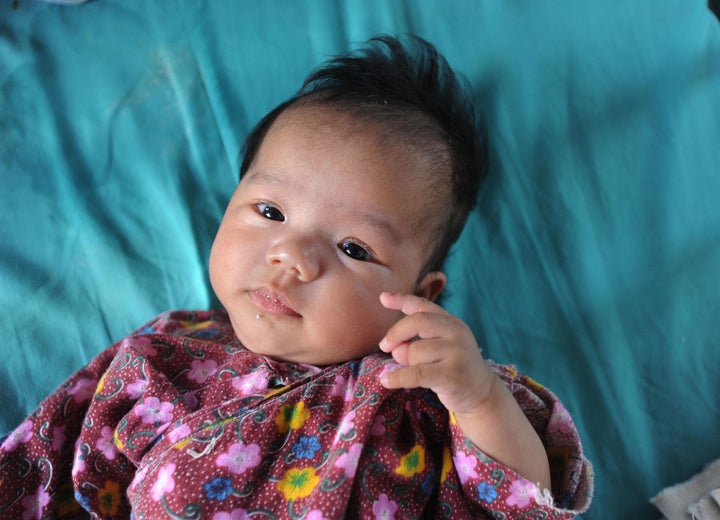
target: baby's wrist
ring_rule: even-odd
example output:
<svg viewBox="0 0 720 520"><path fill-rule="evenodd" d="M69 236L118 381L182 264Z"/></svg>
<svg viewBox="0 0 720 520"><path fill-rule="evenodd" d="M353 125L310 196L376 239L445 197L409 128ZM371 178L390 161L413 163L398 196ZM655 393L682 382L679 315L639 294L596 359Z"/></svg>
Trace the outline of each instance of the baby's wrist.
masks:
<svg viewBox="0 0 720 520"><path fill-rule="evenodd" d="M457 406L450 410L456 416L471 418L478 416L483 416L493 412L502 401L502 393L504 386L497 376L491 373L488 381L483 385L478 385L479 387L473 394L473 398L466 400L464 404Z"/></svg>

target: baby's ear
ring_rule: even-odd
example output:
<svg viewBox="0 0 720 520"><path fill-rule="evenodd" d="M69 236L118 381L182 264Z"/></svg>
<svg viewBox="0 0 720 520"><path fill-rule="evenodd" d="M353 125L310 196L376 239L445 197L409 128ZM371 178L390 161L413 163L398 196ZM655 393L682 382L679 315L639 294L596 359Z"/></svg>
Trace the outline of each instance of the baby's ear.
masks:
<svg viewBox="0 0 720 520"><path fill-rule="evenodd" d="M445 287L447 282L447 278L445 274L439 271L434 271L427 274L418 285L416 292L416 295L424 298L430 301L434 301L438 297Z"/></svg>

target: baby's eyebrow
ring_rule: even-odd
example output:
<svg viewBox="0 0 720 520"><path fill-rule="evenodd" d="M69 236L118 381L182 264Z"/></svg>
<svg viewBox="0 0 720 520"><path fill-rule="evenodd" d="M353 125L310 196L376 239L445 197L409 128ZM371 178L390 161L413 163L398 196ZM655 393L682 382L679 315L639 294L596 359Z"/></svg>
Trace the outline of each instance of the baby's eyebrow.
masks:
<svg viewBox="0 0 720 520"><path fill-rule="evenodd" d="M243 179L249 182L256 183L272 185L282 185L287 186L289 182L288 179L283 179L278 176L268 172L264 171L255 171L251 172L248 172Z"/></svg>
<svg viewBox="0 0 720 520"><path fill-rule="evenodd" d="M374 213L366 212L360 212L358 216L360 222L363 222L377 229L382 233L386 235L395 243L400 243L400 236L390 222L381 216Z"/></svg>

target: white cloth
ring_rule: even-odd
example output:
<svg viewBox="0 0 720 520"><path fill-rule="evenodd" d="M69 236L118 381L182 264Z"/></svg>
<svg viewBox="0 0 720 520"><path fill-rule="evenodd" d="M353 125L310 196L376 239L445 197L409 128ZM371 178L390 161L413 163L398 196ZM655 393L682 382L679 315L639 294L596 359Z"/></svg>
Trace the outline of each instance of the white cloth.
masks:
<svg viewBox="0 0 720 520"><path fill-rule="evenodd" d="M661 512L666 520L720 520L720 458L706 466L702 471L685 482L666 488L650 500Z"/></svg>

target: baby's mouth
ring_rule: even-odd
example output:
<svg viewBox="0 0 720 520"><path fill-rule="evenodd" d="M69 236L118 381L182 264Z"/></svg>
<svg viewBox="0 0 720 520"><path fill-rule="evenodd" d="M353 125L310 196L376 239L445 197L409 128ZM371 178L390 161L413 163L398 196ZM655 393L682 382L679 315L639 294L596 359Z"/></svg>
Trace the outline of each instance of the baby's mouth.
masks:
<svg viewBox="0 0 720 520"><path fill-rule="evenodd" d="M254 304L261 310L266 313L280 316L301 317L301 315L294 310L287 301L286 297L281 293L269 287L262 287L248 292L249 297Z"/></svg>

